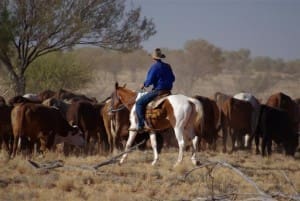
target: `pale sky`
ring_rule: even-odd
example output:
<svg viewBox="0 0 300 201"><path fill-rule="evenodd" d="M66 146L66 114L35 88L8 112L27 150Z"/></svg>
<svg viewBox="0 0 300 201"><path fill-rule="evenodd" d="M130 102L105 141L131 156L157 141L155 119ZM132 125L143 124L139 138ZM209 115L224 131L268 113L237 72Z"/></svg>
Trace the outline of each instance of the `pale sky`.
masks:
<svg viewBox="0 0 300 201"><path fill-rule="evenodd" d="M153 36L147 41L143 43L144 49L151 51L157 47L173 49L182 49L186 41L197 39L205 39L216 46L226 50L237 50L241 48L251 49L251 56L269 56L275 59L280 58L287 60L296 59L300 59L300 0L128 0L135 5L140 5L142 8L142 15L152 19L156 25L157 34Z"/></svg>

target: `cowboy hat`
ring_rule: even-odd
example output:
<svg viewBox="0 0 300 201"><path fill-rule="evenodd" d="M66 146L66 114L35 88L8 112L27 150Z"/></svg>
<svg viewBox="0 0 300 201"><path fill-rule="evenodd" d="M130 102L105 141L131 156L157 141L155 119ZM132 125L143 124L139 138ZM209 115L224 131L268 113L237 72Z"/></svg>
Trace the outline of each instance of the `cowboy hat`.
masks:
<svg viewBox="0 0 300 201"><path fill-rule="evenodd" d="M156 48L152 53L151 55L153 59L161 59L167 57L162 53L160 48Z"/></svg>

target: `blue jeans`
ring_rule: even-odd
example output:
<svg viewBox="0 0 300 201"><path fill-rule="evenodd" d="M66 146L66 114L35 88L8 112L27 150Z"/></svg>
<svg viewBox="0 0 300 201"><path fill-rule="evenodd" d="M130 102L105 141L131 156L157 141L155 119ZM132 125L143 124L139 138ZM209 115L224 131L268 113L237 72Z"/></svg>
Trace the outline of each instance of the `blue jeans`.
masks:
<svg viewBox="0 0 300 201"><path fill-rule="evenodd" d="M136 105L136 112L138 120L138 128L144 127L145 115L146 105L156 97L159 95L159 90L154 90L142 96L137 100Z"/></svg>

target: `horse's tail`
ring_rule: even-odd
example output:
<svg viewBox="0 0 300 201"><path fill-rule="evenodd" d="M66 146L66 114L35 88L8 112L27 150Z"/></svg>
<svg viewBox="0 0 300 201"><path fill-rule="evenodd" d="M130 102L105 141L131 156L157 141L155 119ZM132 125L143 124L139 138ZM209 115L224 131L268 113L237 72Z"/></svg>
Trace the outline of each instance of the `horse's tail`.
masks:
<svg viewBox="0 0 300 201"><path fill-rule="evenodd" d="M194 129L195 127L196 132L200 132L200 137L203 133L204 127L204 114L203 107L202 103L198 100L193 98L190 98L190 102L192 102L194 106L195 110L194 113L195 111L195 116L193 124L194 124Z"/></svg>

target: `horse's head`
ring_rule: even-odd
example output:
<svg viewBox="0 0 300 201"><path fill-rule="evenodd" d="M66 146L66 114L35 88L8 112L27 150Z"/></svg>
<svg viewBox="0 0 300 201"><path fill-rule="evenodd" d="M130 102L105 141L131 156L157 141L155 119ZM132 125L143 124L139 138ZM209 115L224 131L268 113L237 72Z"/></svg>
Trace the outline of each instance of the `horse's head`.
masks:
<svg viewBox="0 0 300 201"><path fill-rule="evenodd" d="M112 92L111 97L111 107L112 109L116 109L119 108L119 107L124 105L120 96L119 95L119 90L121 90L121 88L125 88L126 84L123 87L119 86L118 82L116 82L115 85L115 90Z"/></svg>
<svg viewBox="0 0 300 201"><path fill-rule="evenodd" d="M127 88L125 83L123 86L119 86L118 82L115 83L115 89L113 93L112 91L111 98L111 107L112 111L116 110L120 110L124 107L125 107L130 110L134 104L135 103L135 99L137 95L137 93Z"/></svg>

